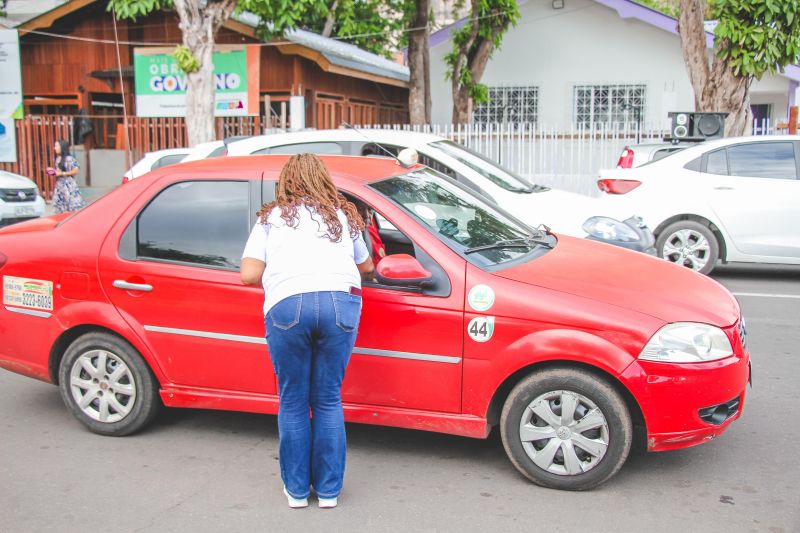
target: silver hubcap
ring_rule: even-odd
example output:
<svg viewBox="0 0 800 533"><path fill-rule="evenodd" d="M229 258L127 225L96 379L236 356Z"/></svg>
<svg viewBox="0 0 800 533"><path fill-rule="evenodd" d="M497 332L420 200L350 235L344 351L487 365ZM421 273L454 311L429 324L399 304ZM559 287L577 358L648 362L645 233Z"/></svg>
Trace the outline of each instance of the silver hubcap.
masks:
<svg viewBox="0 0 800 533"><path fill-rule="evenodd" d="M520 438L524 449L533 462L542 469L554 474L570 476L578 475L590 470L599 464L607 451L609 439L608 424L602 412L591 400L575 392L560 390L545 393L533 400L524 411L520 423Z"/></svg>
<svg viewBox="0 0 800 533"><path fill-rule="evenodd" d="M692 269L698 271L705 267L710 258L711 247L707 239L700 233L694 230L686 229L682 229L670 234L665 240L662 252L663 258L675 263Z"/></svg>
<svg viewBox="0 0 800 533"><path fill-rule="evenodd" d="M128 415L135 404L136 396L136 389L132 374L124 361L111 352L100 350L91 350L78 357L72 367L69 378L72 397L83 413L95 420L106 423L118 422Z"/></svg>

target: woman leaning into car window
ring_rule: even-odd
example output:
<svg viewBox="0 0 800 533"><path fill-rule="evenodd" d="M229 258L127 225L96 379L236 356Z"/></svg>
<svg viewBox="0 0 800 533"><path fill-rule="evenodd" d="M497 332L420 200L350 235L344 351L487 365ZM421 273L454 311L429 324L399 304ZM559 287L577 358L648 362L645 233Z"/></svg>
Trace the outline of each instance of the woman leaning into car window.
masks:
<svg viewBox="0 0 800 533"><path fill-rule="evenodd" d="M292 156L283 168L278 181L276 200L263 206L245 248L241 265L241 280L248 285L263 286L265 293L264 308L267 344L278 380L280 401L278 417L281 475L289 507L307 507L312 484L321 507L335 507L342 487L345 465L346 443L341 394L342 381L354 345L361 313L361 277L372 278L374 267L362 236L364 222L354 206L338 192L322 160L312 153Z"/></svg>

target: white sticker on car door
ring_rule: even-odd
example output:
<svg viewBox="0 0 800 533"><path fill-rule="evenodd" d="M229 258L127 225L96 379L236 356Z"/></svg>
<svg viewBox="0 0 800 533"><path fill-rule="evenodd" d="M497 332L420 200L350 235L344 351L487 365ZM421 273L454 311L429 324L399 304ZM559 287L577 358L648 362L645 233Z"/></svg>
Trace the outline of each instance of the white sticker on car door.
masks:
<svg viewBox="0 0 800 533"><path fill-rule="evenodd" d="M486 342L492 338L494 329L495 317L491 316L480 316L472 319L469 323L467 329L468 334L471 339L477 342Z"/></svg>
<svg viewBox="0 0 800 533"><path fill-rule="evenodd" d="M51 281L8 276L3 276L3 304L11 306L40 310L53 311L53 282Z"/></svg>

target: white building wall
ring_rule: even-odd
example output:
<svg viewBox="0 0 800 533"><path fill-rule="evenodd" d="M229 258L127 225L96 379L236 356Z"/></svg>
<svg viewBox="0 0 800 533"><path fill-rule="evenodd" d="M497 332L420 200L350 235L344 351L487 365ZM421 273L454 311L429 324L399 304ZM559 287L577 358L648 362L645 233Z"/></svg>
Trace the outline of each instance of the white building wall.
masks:
<svg viewBox="0 0 800 533"><path fill-rule="evenodd" d="M640 21L631 19L624 20L613 10L590 0L566 0L564 9L553 9L550 0L528 0L521 8L521 21L505 35L502 46L494 55L487 66L482 82L490 86L507 85L534 85L539 87L538 117L541 123L551 125L566 125L574 121L573 86L585 84L643 84L647 86L645 123L658 124L667 120L667 111L694 110L694 97L684 64L679 37ZM452 122L452 84L444 79L445 69L443 57L452 48L452 41L448 40L431 48L432 121L439 124ZM773 103L773 117L784 118L787 114L789 81L781 77L767 77L753 86L753 103Z"/></svg>

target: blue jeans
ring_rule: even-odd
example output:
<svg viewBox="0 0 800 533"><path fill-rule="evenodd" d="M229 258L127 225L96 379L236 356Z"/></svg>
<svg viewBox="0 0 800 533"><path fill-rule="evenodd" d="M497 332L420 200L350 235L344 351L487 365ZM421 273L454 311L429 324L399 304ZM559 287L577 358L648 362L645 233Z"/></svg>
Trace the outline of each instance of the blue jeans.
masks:
<svg viewBox="0 0 800 533"><path fill-rule="evenodd" d="M280 402L278 417L281 476L288 492L292 497L300 499L308 497L311 483L319 497L330 498L339 496L343 482L346 452L346 439L341 394L341 388L346 368L354 346L361 312L361 297L343 292L311 292L287 297L271 308L265 318L267 343L278 381Z"/></svg>

